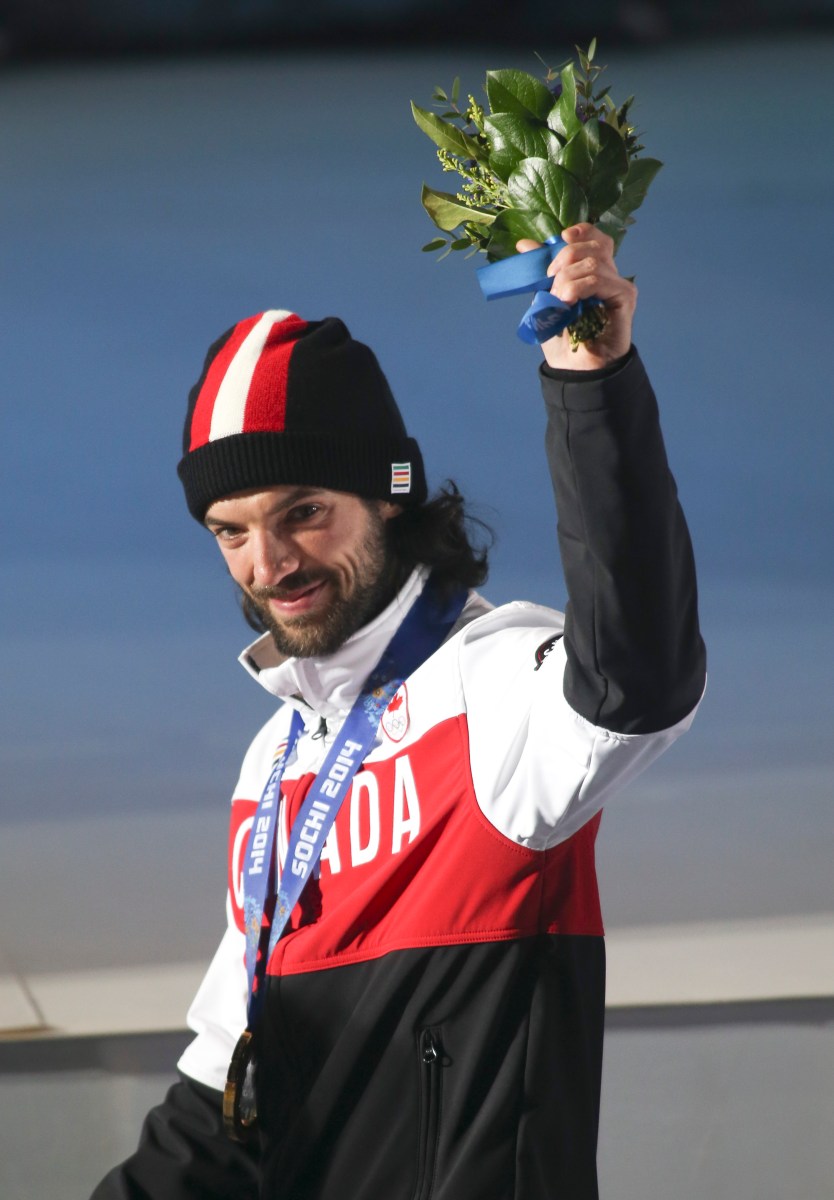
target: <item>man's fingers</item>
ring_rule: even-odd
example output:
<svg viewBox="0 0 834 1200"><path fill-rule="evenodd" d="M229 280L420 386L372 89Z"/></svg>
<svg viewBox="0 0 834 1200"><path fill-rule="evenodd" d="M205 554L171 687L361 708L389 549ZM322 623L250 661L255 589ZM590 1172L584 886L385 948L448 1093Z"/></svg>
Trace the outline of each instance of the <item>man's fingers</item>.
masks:
<svg viewBox="0 0 834 1200"><path fill-rule="evenodd" d="M568 246L581 242L594 242L600 245L604 252L613 254L614 244L613 239L594 226L589 223L581 223L564 229L560 236ZM520 252L525 252L539 247L544 243L528 238L521 238L516 243L516 249Z"/></svg>
<svg viewBox="0 0 834 1200"><path fill-rule="evenodd" d="M633 284L619 276L603 272L590 272L571 277L561 271L554 281L552 291L559 299L568 304L574 304L579 300L594 297L603 301L608 305L633 307L636 303L636 289Z"/></svg>
<svg viewBox="0 0 834 1200"><path fill-rule="evenodd" d="M560 253L554 263L552 292L568 304L593 296L605 301L611 300L622 303L633 303L637 293L631 283L620 275L612 259L592 251L573 258L571 253L577 249L573 246Z"/></svg>
<svg viewBox="0 0 834 1200"><path fill-rule="evenodd" d="M604 301L609 308L635 309L637 292L634 285L620 276L614 260L614 241L588 222L566 228L561 235L566 244L549 264L547 274L553 278L552 293L568 305L593 297ZM543 244L532 239L519 239L515 248L521 253L539 248Z"/></svg>
<svg viewBox="0 0 834 1200"><path fill-rule="evenodd" d="M566 280L578 280L593 276L601 280L608 279L620 279L619 273L613 263L604 258L599 258L594 255L586 255L574 261L569 260L559 260L554 271L550 272L552 276Z"/></svg>
<svg viewBox="0 0 834 1200"><path fill-rule="evenodd" d="M608 264L616 270L614 266L614 241L606 235L587 226L590 230L589 235L566 244L555 258L553 265L558 269L570 263L577 263L586 258L592 258L602 263Z"/></svg>
<svg viewBox="0 0 834 1200"><path fill-rule="evenodd" d="M606 252L613 254L614 243L612 238L590 223L580 223L562 230L561 238L570 246L577 242L588 241L594 241L602 244Z"/></svg>

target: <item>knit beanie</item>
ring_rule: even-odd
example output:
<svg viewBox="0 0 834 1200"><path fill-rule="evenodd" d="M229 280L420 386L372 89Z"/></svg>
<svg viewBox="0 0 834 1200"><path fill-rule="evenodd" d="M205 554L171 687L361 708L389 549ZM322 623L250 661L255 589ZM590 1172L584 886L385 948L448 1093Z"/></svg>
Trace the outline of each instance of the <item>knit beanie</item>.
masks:
<svg viewBox="0 0 834 1200"><path fill-rule="evenodd" d="M210 347L200 378L190 392L179 473L190 512L200 522L213 501L242 490L280 485L301 485L348 492L370 499L384 499L412 507L427 498L422 456L415 440L409 437L384 374L370 348L352 339L343 321L332 317L310 323L285 310L269 310L237 323Z"/></svg>

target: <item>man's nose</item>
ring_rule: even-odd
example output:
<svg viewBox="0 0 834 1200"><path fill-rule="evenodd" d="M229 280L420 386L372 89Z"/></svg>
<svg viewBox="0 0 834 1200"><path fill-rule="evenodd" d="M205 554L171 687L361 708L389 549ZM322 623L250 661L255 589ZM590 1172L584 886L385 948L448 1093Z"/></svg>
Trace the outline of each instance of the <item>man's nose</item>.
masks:
<svg viewBox="0 0 834 1200"><path fill-rule="evenodd" d="M284 577L298 569L300 561L297 553L289 542L273 532L265 531L256 535L253 548L253 582L255 586L265 587L276 586Z"/></svg>

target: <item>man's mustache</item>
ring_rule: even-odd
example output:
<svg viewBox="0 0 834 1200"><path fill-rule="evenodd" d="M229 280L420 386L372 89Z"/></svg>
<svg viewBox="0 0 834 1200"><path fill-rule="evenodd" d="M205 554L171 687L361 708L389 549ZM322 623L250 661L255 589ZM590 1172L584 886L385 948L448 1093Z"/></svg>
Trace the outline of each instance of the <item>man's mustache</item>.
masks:
<svg viewBox="0 0 834 1200"><path fill-rule="evenodd" d="M300 591L330 580L330 574L319 572L314 574L306 571L299 571L285 578L280 585L252 587L248 590L252 599L256 601L281 600L285 599Z"/></svg>

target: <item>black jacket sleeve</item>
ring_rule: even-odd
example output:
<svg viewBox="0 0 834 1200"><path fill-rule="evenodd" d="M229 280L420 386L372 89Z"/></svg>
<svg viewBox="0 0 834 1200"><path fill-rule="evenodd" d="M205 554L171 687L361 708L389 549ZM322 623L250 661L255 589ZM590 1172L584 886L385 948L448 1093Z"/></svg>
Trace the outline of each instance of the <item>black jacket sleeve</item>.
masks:
<svg viewBox="0 0 834 1200"><path fill-rule="evenodd" d="M542 385L548 417L546 446L557 506L559 542L568 595L565 632L567 664L564 695L574 710L596 725L620 733L650 733L673 725L691 711L702 694L705 676L705 653L698 626L696 580L691 542L665 452L655 397L639 356L634 349L616 369L583 375L541 367Z"/></svg>
<svg viewBox="0 0 834 1200"><path fill-rule="evenodd" d="M109 1173L93 1192L91 1200L257 1200L259 1193L258 1146L244 1146L229 1139L222 1126L222 1093L184 1077L171 1087L163 1103L150 1111L145 1121L136 1153Z"/></svg>

